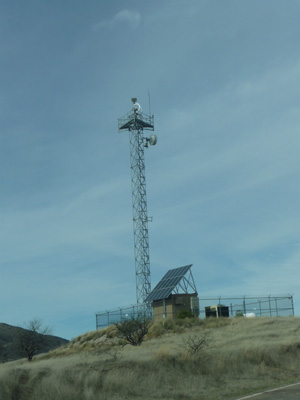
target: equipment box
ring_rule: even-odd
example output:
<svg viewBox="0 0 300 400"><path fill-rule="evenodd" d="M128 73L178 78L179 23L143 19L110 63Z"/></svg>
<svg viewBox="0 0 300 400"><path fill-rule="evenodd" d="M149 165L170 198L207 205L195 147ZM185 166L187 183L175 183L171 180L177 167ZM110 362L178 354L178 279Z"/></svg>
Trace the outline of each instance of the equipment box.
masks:
<svg viewBox="0 0 300 400"><path fill-rule="evenodd" d="M222 317L229 317L229 307L228 307L224 305L216 305L214 306L209 306L205 307L205 315L207 318L210 317L217 317L215 318Z"/></svg>

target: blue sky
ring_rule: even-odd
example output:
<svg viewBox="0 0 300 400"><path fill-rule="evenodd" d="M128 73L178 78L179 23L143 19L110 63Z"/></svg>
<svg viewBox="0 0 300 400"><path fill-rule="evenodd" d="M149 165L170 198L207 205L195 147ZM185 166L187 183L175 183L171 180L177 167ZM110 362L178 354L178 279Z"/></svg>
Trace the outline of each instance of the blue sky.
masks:
<svg viewBox="0 0 300 400"><path fill-rule="evenodd" d="M0 205L1 322L20 325L37 316L52 326L54 334L68 339L95 328L94 312L135 303L135 286L128 134L117 132L117 119L131 110L131 97L137 97L144 111L148 114L148 90L151 96L151 111L155 117L155 133L158 137L157 145L146 150L146 166L148 213L154 218L149 228L152 287L170 269L193 263L193 273L200 296L294 294L295 310L299 316L300 246L300 99L300 5L298 0L247 0L83 1L5 1L0 1L1 58L0 105L1 136Z"/></svg>

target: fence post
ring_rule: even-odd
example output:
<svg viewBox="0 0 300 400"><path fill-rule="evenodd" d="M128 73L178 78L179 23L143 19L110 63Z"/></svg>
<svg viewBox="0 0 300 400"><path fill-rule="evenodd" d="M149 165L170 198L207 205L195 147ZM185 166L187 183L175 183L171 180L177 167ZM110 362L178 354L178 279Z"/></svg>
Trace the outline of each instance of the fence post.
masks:
<svg viewBox="0 0 300 400"><path fill-rule="evenodd" d="M243 311L245 317L246 313L246 306L245 297L247 296L244 296L243 299L243 309L244 313Z"/></svg>
<svg viewBox="0 0 300 400"><path fill-rule="evenodd" d="M261 318L262 314L261 305L261 300L258 300L259 304L260 316Z"/></svg>
<svg viewBox="0 0 300 400"><path fill-rule="evenodd" d="M271 295L268 296L269 302L269 309L270 317L272 317L271 303L270 296Z"/></svg>

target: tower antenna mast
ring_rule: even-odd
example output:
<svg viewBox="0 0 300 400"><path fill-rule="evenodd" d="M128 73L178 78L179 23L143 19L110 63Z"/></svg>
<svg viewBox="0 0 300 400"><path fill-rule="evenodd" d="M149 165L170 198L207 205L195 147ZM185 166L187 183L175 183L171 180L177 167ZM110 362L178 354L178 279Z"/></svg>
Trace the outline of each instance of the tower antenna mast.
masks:
<svg viewBox="0 0 300 400"><path fill-rule="evenodd" d="M148 144L155 145L157 141L156 135L152 135L148 138L144 136L144 130L154 131L154 116L144 114L141 107L137 102L137 98L131 98L133 105L132 110L123 117L118 120L118 131L129 131L130 149L130 157L131 179L133 216L134 248L136 284L136 295L137 305L146 311L150 309L150 305L144 301L151 292L151 283L148 230L148 225L149 219L147 213L146 182L145 173L145 166L144 149L148 148Z"/></svg>

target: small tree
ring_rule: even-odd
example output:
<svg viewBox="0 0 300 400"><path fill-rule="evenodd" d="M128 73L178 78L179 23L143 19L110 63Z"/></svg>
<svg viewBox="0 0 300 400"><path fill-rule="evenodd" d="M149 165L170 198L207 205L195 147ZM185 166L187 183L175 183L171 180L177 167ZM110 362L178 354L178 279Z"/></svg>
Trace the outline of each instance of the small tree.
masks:
<svg viewBox="0 0 300 400"><path fill-rule="evenodd" d="M117 337L118 337L126 341L126 344L129 344L133 346L139 346L143 342L144 338L148 331L150 324L150 320L144 316L137 316L139 317L134 317L128 320L123 321L119 323L115 324L117 331Z"/></svg>
<svg viewBox="0 0 300 400"><path fill-rule="evenodd" d="M25 355L28 361L32 361L34 355L35 355L43 349L47 343L47 335L51 333L49 327L43 327L41 320L37 319L32 319L34 320L29 321L25 328L20 331L18 339L18 346L23 354Z"/></svg>

